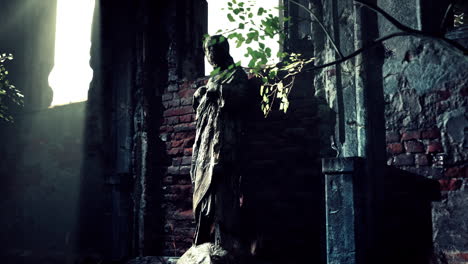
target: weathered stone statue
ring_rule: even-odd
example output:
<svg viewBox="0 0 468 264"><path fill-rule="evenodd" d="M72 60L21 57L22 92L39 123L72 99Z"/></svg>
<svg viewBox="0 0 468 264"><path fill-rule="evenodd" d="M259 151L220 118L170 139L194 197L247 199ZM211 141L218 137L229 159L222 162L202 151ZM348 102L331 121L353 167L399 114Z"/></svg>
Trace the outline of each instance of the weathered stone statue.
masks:
<svg viewBox="0 0 468 264"><path fill-rule="evenodd" d="M197 118L196 135L193 151L191 172L191 176L194 189L193 198L193 209L196 221L196 231L194 239L194 248L208 241L213 249L235 253L240 250L239 205L239 183L241 171L240 151L242 130L243 110L247 101L248 81L246 73L241 67L231 67L234 63L229 53L229 45L226 39L219 35L207 37L204 43L205 54L210 64L215 68L219 67L221 71L209 79L207 85L199 88L194 95L194 106ZM193 254L193 247L180 260L187 259L186 255Z"/></svg>

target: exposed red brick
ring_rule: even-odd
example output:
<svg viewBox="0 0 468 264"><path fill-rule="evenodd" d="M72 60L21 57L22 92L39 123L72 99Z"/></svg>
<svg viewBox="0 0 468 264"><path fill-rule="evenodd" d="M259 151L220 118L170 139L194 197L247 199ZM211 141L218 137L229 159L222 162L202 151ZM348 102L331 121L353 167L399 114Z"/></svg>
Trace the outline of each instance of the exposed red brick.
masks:
<svg viewBox="0 0 468 264"><path fill-rule="evenodd" d="M184 151L184 155L187 156L191 156L192 154L192 150L194 149L190 148L185 148Z"/></svg>
<svg viewBox="0 0 468 264"><path fill-rule="evenodd" d="M173 148L177 148L182 146L184 142L184 140L173 140L171 143L171 147Z"/></svg>
<svg viewBox="0 0 468 264"><path fill-rule="evenodd" d="M450 96L450 91L448 90L441 90L437 91L437 93L439 100L444 101L442 100L447 100Z"/></svg>
<svg viewBox="0 0 468 264"><path fill-rule="evenodd" d="M164 117L175 116L179 116L187 114L190 114L194 112L193 108L190 106L183 106L185 107L180 107L169 109L165 111L164 111L163 115Z"/></svg>
<svg viewBox="0 0 468 264"><path fill-rule="evenodd" d="M403 133L402 136L401 140L403 141L419 139L420 137L420 133L421 135L420 131L407 131Z"/></svg>
<svg viewBox="0 0 468 264"><path fill-rule="evenodd" d="M164 123L162 124L167 125L171 125L178 124L179 122L179 117L175 116L171 117L168 117L164 119Z"/></svg>
<svg viewBox="0 0 468 264"><path fill-rule="evenodd" d="M163 184L173 184L173 177L171 176L167 176L163 178Z"/></svg>
<svg viewBox="0 0 468 264"><path fill-rule="evenodd" d="M461 185L462 185L462 181L457 179L440 179L439 182L441 187L441 191L452 191L460 189Z"/></svg>
<svg viewBox="0 0 468 264"><path fill-rule="evenodd" d="M403 144L399 143L391 143L387 145L387 152L393 154L399 154L403 152Z"/></svg>
<svg viewBox="0 0 468 264"><path fill-rule="evenodd" d="M180 97L181 98L185 98L192 97L196 90L195 89L187 88L188 89L183 89L178 92L178 94Z"/></svg>
<svg viewBox="0 0 468 264"><path fill-rule="evenodd" d="M191 114L187 114L189 115L180 116L180 118L179 118L181 123L188 123L192 121L193 119L192 117L194 116Z"/></svg>
<svg viewBox="0 0 468 264"><path fill-rule="evenodd" d="M430 164L429 160L428 155L424 154L416 154L415 157L415 164L419 166L426 166Z"/></svg>
<svg viewBox="0 0 468 264"><path fill-rule="evenodd" d="M185 219L189 220L193 219L194 215L193 217L193 211L191 210L186 210L184 211L177 211L175 212L176 216L175 218L178 219Z"/></svg>
<svg viewBox="0 0 468 264"><path fill-rule="evenodd" d="M328 77L335 76L336 74L336 69L331 69L326 71Z"/></svg>
<svg viewBox="0 0 468 264"><path fill-rule="evenodd" d="M460 95L463 96L468 96L468 85L464 87L465 88L460 89Z"/></svg>
<svg viewBox="0 0 468 264"><path fill-rule="evenodd" d="M399 142L400 140L400 134L396 131L390 131L386 133L386 142L389 143Z"/></svg>
<svg viewBox="0 0 468 264"><path fill-rule="evenodd" d="M460 253L456 254L457 258L458 258L464 261L468 261L468 252L462 252L464 253Z"/></svg>
<svg viewBox="0 0 468 264"><path fill-rule="evenodd" d="M173 138L177 140L189 138L187 137L190 137L191 133L187 132L178 132L174 134Z"/></svg>
<svg viewBox="0 0 468 264"><path fill-rule="evenodd" d="M405 148L407 152L412 153L421 153L425 151L424 145L421 142L417 141L407 141L403 144L405 144Z"/></svg>
<svg viewBox="0 0 468 264"><path fill-rule="evenodd" d="M195 131L196 127L195 123L185 123L183 124L179 124L174 126L175 133L176 132L180 132L191 131Z"/></svg>
<svg viewBox="0 0 468 264"><path fill-rule="evenodd" d="M433 128L423 131L422 132L421 138L424 139L435 139L440 138L440 132L438 128Z"/></svg>
<svg viewBox="0 0 468 264"><path fill-rule="evenodd" d="M194 146L193 145L195 140L195 136L191 136L184 140L184 141L183 147L185 148Z"/></svg>
<svg viewBox="0 0 468 264"><path fill-rule="evenodd" d="M463 171L467 168L454 167L450 167L452 168L447 168L445 172L444 173L445 177L452 178L460 178L465 176L465 172Z"/></svg>
<svg viewBox="0 0 468 264"><path fill-rule="evenodd" d="M185 81L183 82L179 85L179 86L182 91L182 89L186 89L190 88L193 82L191 81Z"/></svg>
<svg viewBox="0 0 468 264"><path fill-rule="evenodd" d="M168 155L173 156L175 156L180 155L184 153L184 149L182 148L173 148L168 151Z"/></svg>
<svg viewBox="0 0 468 264"><path fill-rule="evenodd" d="M161 131L159 132L166 133L173 132L174 130L172 126L161 126L159 130Z"/></svg>
<svg viewBox="0 0 468 264"><path fill-rule="evenodd" d="M433 141L435 142L432 142L428 145L427 150L428 153L439 153L444 151L443 148L442 144L439 142Z"/></svg>

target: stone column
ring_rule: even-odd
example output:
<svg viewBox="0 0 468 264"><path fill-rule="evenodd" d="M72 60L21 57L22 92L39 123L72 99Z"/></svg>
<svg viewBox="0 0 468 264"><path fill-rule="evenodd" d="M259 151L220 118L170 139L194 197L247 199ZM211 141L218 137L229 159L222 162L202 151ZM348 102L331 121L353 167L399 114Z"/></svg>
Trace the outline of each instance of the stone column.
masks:
<svg viewBox="0 0 468 264"><path fill-rule="evenodd" d="M332 159L322 159L322 170L325 176L326 214L327 264L358 264L363 263L361 254L364 248L360 243L362 239L364 230L360 227L363 223L363 214L362 201L365 196L361 187L362 181L359 181L364 172L364 160L361 158L332 158Z"/></svg>

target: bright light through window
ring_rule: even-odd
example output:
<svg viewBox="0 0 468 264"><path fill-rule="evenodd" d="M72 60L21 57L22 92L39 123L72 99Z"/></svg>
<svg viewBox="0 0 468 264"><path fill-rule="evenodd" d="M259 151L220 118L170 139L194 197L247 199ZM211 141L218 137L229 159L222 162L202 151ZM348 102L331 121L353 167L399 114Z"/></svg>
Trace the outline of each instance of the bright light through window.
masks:
<svg viewBox="0 0 468 264"><path fill-rule="evenodd" d="M227 4L228 0L208 0L208 34L215 35L218 30L223 30L236 28L238 24L231 23L227 17ZM234 59L235 62L241 61L241 66L247 67L250 58L243 57L247 50L244 44L241 48L236 48L235 40L231 39L229 42L231 55ZM274 10L271 12L280 12L273 7L278 7L280 1L276 0L253 0L250 2L254 3L254 7L252 7L253 13L256 14L259 7L263 7L265 9L269 9ZM277 43L278 39L273 40L268 38L261 42L272 49L272 57L275 57L268 63L273 63L278 61L276 55L279 50L279 44ZM209 64L205 58L205 74L208 75L213 70L210 64ZM253 20L256 24L260 24L260 18L254 16ZM246 31L249 29L246 26ZM224 8L224 10L220 9Z"/></svg>
<svg viewBox="0 0 468 264"><path fill-rule="evenodd" d="M87 100L87 95L89 86L93 73L89 63L90 58L91 36L91 27L95 0L58 0L56 28L55 53L55 62L54 67L49 77L49 83L54 92L52 106L60 105L83 101Z"/></svg>

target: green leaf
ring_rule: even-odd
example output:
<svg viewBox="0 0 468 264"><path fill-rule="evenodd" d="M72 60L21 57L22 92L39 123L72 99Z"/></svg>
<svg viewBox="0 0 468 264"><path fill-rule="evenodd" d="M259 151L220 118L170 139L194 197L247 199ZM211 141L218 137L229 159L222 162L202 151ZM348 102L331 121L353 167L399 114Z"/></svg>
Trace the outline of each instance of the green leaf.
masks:
<svg viewBox="0 0 468 264"><path fill-rule="evenodd" d="M220 36L219 41L219 43L221 43L225 41L227 39L223 36Z"/></svg>
<svg viewBox="0 0 468 264"><path fill-rule="evenodd" d="M235 20L231 14L227 14L227 17L230 22L235 22Z"/></svg>
<svg viewBox="0 0 468 264"><path fill-rule="evenodd" d="M267 11L262 7L261 6L258 10L257 15L260 16Z"/></svg>
<svg viewBox="0 0 468 264"><path fill-rule="evenodd" d="M238 29L239 28L240 29L244 29L245 28L245 24L243 23L239 23Z"/></svg>

